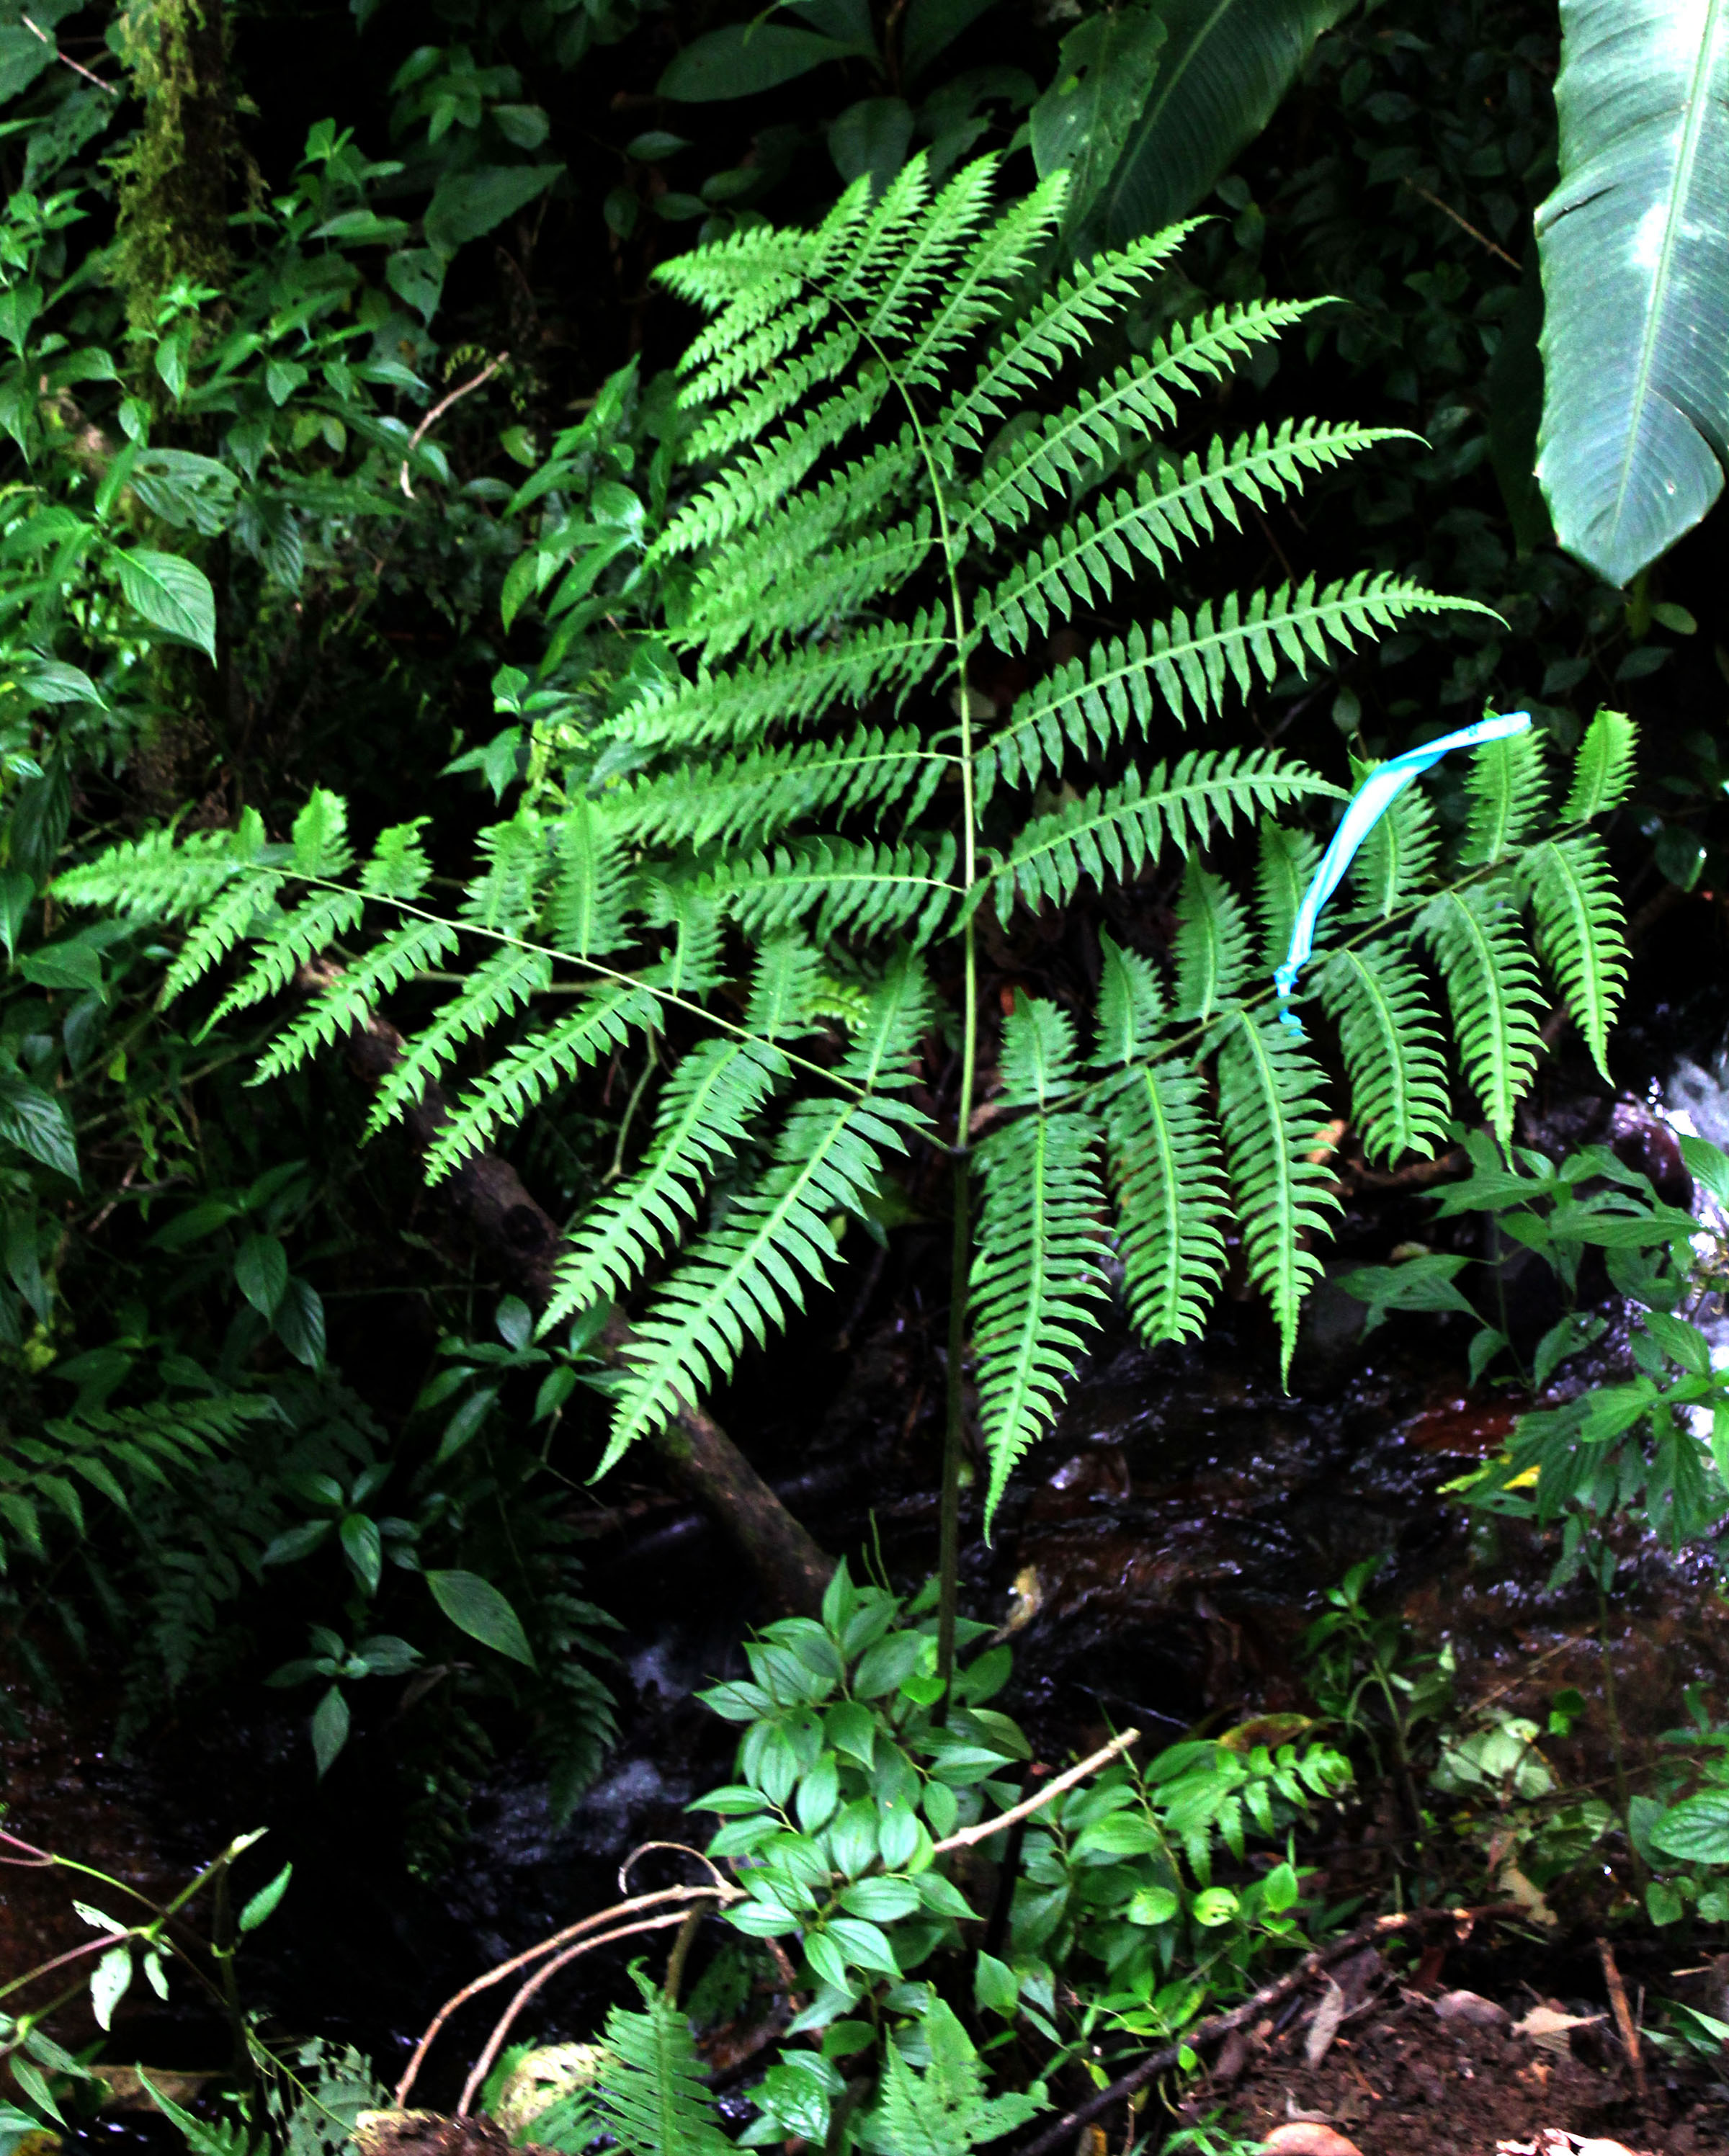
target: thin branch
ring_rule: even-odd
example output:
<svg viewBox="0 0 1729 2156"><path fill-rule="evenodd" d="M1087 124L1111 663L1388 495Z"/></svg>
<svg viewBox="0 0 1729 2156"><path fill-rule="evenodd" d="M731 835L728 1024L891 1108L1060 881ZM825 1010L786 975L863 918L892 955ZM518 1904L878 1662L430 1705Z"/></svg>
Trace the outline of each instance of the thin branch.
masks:
<svg viewBox="0 0 1729 2156"><path fill-rule="evenodd" d="M1404 186L1444 215L1493 254L1516 272L1522 271L1520 262L1494 240L1472 224L1441 199L1407 176L1402 182Z"/></svg>
<svg viewBox="0 0 1729 2156"><path fill-rule="evenodd" d="M565 1949L522 1985L495 2025L465 2083L457 2108L457 2116L465 2116L521 2009L551 1978L571 1962L588 1953L627 1938L685 1923L687 1912L675 1910L652 1917L645 1918L582 1941Z"/></svg>
<svg viewBox="0 0 1729 2156"><path fill-rule="evenodd" d="M974 1845L1031 1816L1124 1752L1139 1740L1139 1729L1129 1728L1084 1760L1056 1778L1034 1795L1006 1811L956 1833L933 1845L933 1856Z"/></svg>
<svg viewBox="0 0 1729 2156"><path fill-rule="evenodd" d="M712 1897L743 1892L705 1885L673 1887L644 1895L594 1914L565 1928L483 1974L452 1995L439 2010L418 2042L393 2094L395 2107L403 2108L431 2045L454 2014L470 1999L557 1948L626 1914L670 1902L683 1904L700 1897Z"/></svg>
<svg viewBox="0 0 1729 2156"><path fill-rule="evenodd" d="M405 498L415 500L409 477L410 458L427 433L456 402L480 388L507 362L510 356L507 350L499 354L474 377L449 393L426 413L412 435L400 466L399 484Z"/></svg>
<svg viewBox="0 0 1729 2156"><path fill-rule="evenodd" d="M118 99L122 94L117 86L106 81L78 62L59 48L53 38L31 19L27 13L20 17L23 26L45 44L49 46L59 61L111 97Z"/></svg>

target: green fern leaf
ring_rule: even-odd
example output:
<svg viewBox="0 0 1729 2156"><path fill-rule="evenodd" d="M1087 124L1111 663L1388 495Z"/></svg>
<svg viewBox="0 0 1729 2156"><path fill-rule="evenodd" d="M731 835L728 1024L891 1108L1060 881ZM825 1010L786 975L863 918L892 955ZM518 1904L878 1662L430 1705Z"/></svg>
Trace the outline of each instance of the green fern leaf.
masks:
<svg viewBox="0 0 1729 2156"><path fill-rule="evenodd" d="M1230 681L1246 696L1258 679L1269 686L1287 666L1305 674L1415 613L1485 611L1474 603L1449 599L1388 575L1362 576L1317 589L1314 583L1253 595L1245 607L1233 593L1217 608L1205 602L1192 618L1180 611L1147 631L1136 625L1126 638L1101 639L1084 657L1067 661L1018 700L1005 728L980 756L981 783L987 790L997 775L1028 785L1062 765L1070 745L1088 755L1151 726L1162 705L1180 722L1219 715Z"/></svg>
<svg viewBox="0 0 1729 2156"><path fill-rule="evenodd" d="M608 2015L596 2100L597 2123L627 2156L731 2156L734 2144L719 2128L712 2097L703 2082L704 2066L683 2013L641 1975L638 1977L644 2009L639 2014L614 2007Z"/></svg>
<svg viewBox="0 0 1729 2156"><path fill-rule="evenodd" d="M249 1085L259 1085L296 1068L341 1035L366 1024L376 1005L414 974L437 966L455 949L460 938L454 924L436 921L411 921L320 989L303 1014L278 1038L249 1078Z"/></svg>
<svg viewBox="0 0 1729 2156"><path fill-rule="evenodd" d="M502 1124L520 1122L530 1109L602 1055L626 1044L635 1031L654 1027L660 1012L658 999L649 989L632 983L600 988L569 1017L508 1049L477 1084L468 1089L425 1156L427 1181L435 1183L470 1153L485 1149Z"/></svg>
<svg viewBox="0 0 1729 2156"><path fill-rule="evenodd" d="M1596 713L1577 751L1572 787L1562 814L1564 821L1570 823L1590 820L1614 809L1626 798L1634 778L1636 727L1624 714L1603 710Z"/></svg>
<svg viewBox="0 0 1729 2156"><path fill-rule="evenodd" d="M934 387L941 381L947 362L977 332L1002 313L1008 295L1024 280L1059 221L1067 191L1066 175L1053 175L993 221L970 249L965 260L941 281L930 319L915 331L897 363L902 379L913 387ZM983 160L962 171L962 180L975 171L988 173L988 161ZM933 444L940 456L947 444Z"/></svg>
<svg viewBox="0 0 1729 2156"><path fill-rule="evenodd" d="M892 687L906 690L926 677L944 654L939 617L922 612L910 624L878 624L822 644L801 647L721 675L700 672L695 681L659 682L608 726L608 732L641 747L662 750L750 742L776 725L802 722L818 715L839 701L859 705Z"/></svg>
<svg viewBox="0 0 1729 2156"><path fill-rule="evenodd" d="M548 909L551 937L561 953L586 958L610 953L623 941L632 895L632 870L608 804L578 799L568 808L553 831L556 867Z"/></svg>
<svg viewBox="0 0 1729 2156"><path fill-rule="evenodd" d="M380 1082L366 1126L367 1135L374 1135L423 1097L428 1085L434 1084L462 1043L477 1039L505 1017L525 1006L531 996L550 984L551 961L542 952L508 947L484 961L470 973L461 993L453 998L408 1044L403 1055Z"/></svg>
<svg viewBox="0 0 1729 2156"><path fill-rule="evenodd" d="M1098 1131L1090 1115L1059 1106L1075 1085L1073 1023L1054 1004L1021 996L1004 1024L1001 1063L1005 1109L1028 1111L988 1136L977 1152L984 1188L970 1294L981 1421L992 1462L983 1527L987 1537L1013 1464L1048 1425L1108 1293L1104 1277L1103 1193L1096 1163Z"/></svg>
<svg viewBox="0 0 1729 2156"><path fill-rule="evenodd" d="M701 1044L683 1059L661 1096L652 1142L637 1173L582 1220L557 1269L554 1291L540 1322L542 1332L558 1327L575 1312L603 1299L621 1299L653 1260L678 1245L695 1218L705 1179L747 1137L786 1069L783 1057L753 1044L716 1039Z"/></svg>
<svg viewBox="0 0 1729 2156"><path fill-rule="evenodd" d="M952 2007L936 1995L920 2025L927 2062L921 2070L911 2066L892 2039L887 2046L879 2128L872 2142L886 2156L957 2156L1008 2135L1047 2107L1043 2086L991 2097L985 2096L983 2068L976 2049Z"/></svg>
<svg viewBox="0 0 1729 2156"><path fill-rule="evenodd" d="M964 166L948 182L878 282L863 332L874 345L900 341L911 335L914 323L939 295L946 295L947 310L956 310L958 260L965 250L975 290L980 274L975 265L983 249L974 242L980 225L991 208L998 161L987 157ZM998 285L1008 272L1006 253L999 268L988 275L990 284ZM837 294L843 304L852 304L852 295L843 285ZM928 172L928 153L920 152L921 160ZM931 348L928 333L922 341L926 355Z"/></svg>
<svg viewBox="0 0 1729 2156"><path fill-rule="evenodd" d="M317 891L271 923L258 939L252 964L223 997L200 1033L203 1039L233 1011L247 1009L284 990L300 967L323 952L333 941L358 926L365 902L357 891Z"/></svg>
<svg viewBox="0 0 1729 2156"><path fill-rule="evenodd" d="M986 429L1075 355L1089 350L1101 325L1121 316L1155 272L1197 228L1195 221L1131 241L1121 250L1100 254L1034 306L992 346L969 388L952 400L931 431L939 446L978 448ZM916 345L908 355L908 369L922 380L937 356L947 357L950 340L939 331L928 354ZM1010 285L1020 274L1018 264L1008 268L1002 281ZM1021 243L1018 231L1010 241L1011 262ZM1055 198L1040 212L1049 217Z"/></svg>
<svg viewBox="0 0 1729 2156"><path fill-rule="evenodd" d="M1177 980L1177 1015L1205 1022L1239 992L1247 979L1250 961L1250 941L1246 911L1240 899L1224 880L1190 857L1177 911L1177 926L1172 945Z"/></svg>
<svg viewBox="0 0 1729 2156"><path fill-rule="evenodd" d="M1387 920L1401 909L1431 876L1440 852L1440 839L1432 803L1419 787L1407 787L1375 826L1358 853L1352 870L1361 914ZM1356 776L1366 776L1372 766L1358 767Z"/></svg>
<svg viewBox="0 0 1729 2156"><path fill-rule="evenodd" d="M281 919L276 902L285 880L281 875L268 870L244 870L225 885L188 931L164 978L161 998L164 1008L208 975L243 940L259 932L268 933L272 922Z"/></svg>
<svg viewBox="0 0 1729 2156"><path fill-rule="evenodd" d="M1293 924L1321 854L1319 845L1307 832L1288 829L1266 816L1261 823L1257 879L1257 891L1261 931L1261 954L1264 970L1270 973L1285 958Z"/></svg>
<svg viewBox="0 0 1729 2156"><path fill-rule="evenodd" d="M1003 651L1020 651L1075 606L1101 608L1111 599L1117 575L1133 578L1145 567L1157 573L1189 547L1215 535L1219 521L1239 531L1239 498L1260 509L1301 489L1307 475L1337 465L1381 441L1411 438L1403 431L1309 422L1287 421L1275 433L1265 426L1229 445L1215 439L1204 460L1191 454L1179 468L1167 465L1137 474L1134 485L1108 496L1093 512L1078 511L1063 528L1044 539L978 603L977 630Z"/></svg>
<svg viewBox="0 0 1729 2156"><path fill-rule="evenodd" d="M552 861L552 831L534 808L524 805L512 818L481 831L475 846L487 866L466 888L461 910L464 918L482 929L521 935L531 925L539 909L539 895Z"/></svg>
<svg viewBox="0 0 1729 2156"><path fill-rule="evenodd" d="M1238 819L1304 797L1337 797L1338 788L1283 760L1275 750L1190 753L1168 769L1161 762L1145 773L1133 768L1123 783L1033 820L1021 831L1008 856L991 870L990 889L998 917L1005 920L1017 895L1032 906L1046 899L1065 905L1083 879L1128 880L1169 844L1185 852L1205 844L1213 829L1228 832Z"/></svg>
<svg viewBox="0 0 1729 2156"><path fill-rule="evenodd" d="M793 824L823 816L839 817L867 806L880 817L911 794L906 815L918 816L947 760L924 749L918 729L909 726L886 732L861 727L834 742L801 742L722 758L705 768L702 786L693 789L685 770L639 782L607 798L610 824L621 838L664 844L757 846Z"/></svg>
<svg viewBox="0 0 1729 2156"><path fill-rule="evenodd" d="M988 468L968 496L964 512L967 525L1004 533L1018 528L1045 502L1092 485L1128 447L1159 432L1177 417L1172 390L1193 391L1206 381L1220 378L1258 345L1276 337L1317 302L1254 302L1218 308L1191 326L1177 326L1145 358L1120 367L1107 383L1033 429Z"/></svg>
<svg viewBox="0 0 1729 2156"><path fill-rule="evenodd" d="M1540 845L1521 864L1521 872L1531 893L1542 957L1601 1074L1608 1079L1607 1037L1625 989L1628 957L1624 937L1624 919L1603 844L1595 834L1586 833Z"/></svg>
<svg viewBox="0 0 1729 2156"><path fill-rule="evenodd" d="M1281 1337L1281 1372L1287 1382L1302 1298L1322 1270L1321 1261L1307 1246L1309 1239L1326 1232L1326 1214L1341 1209L1326 1167L1310 1158L1326 1116L1323 1073L1292 1034L1276 1020L1242 1012L1226 1036L1219 1060L1219 1116L1249 1278L1269 1296Z"/></svg>
<svg viewBox="0 0 1729 2156"><path fill-rule="evenodd" d="M688 352L680 371L688 377L680 386L680 405L687 410L713 405L716 400L761 377L788 357L806 334L818 329L832 311L832 302L819 293L780 309L731 341L724 354L692 368ZM686 448L695 460L702 460L712 453L694 437ZM696 342L707 342L707 331Z"/></svg>
<svg viewBox="0 0 1729 2156"><path fill-rule="evenodd" d="M1124 1296L1131 1322L1147 1344L1200 1337L1225 1263L1224 1227L1231 1211L1218 1137L1208 1111L1204 1076L1194 1066L1169 1063L1136 1068L1110 1095L1106 1112L1111 1174L1119 1214L1118 1245L1125 1271Z"/></svg>
<svg viewBox="0 0 1729 2156"><path fill-rule="evenodd" d="M1139 1061L1149 1054L1165 1016L1164 1000L1154 963L1142 954L1121 947L1106 932L1100 932L1101 972L1097 1000L1097 1040L1093 1061L1095 1069L1107 1070Z"/></svg>
<svg viewBox="0 0 1729 2156"><path fill-rule="evenodd" d="M1354 1118L1367 1157L1392 1163L1408 1152L1431 1158L1436 1142L1445 1136L1450 1119L1447 1070L1439 1034L1420 974L1405 951L1392 942L1341 951L1329 959L1316 981L1326 1010L1338 1029L1351 1086Z"/></svg>
<svg viewBox="0 0 1729 2156"><path fill-rule="evenodd" d="M1472 804L1460 858L1465 865L1494 865L1506 859L1526 839L1542 816L1547 793L1541 736L1533 729L1478 747L1467 769L1465 784Z"/></svg>
<svg viewBox="0 0 1729 2156"><path fill-rule="evenodd" d="M748 1338L761 1343L785 1324L789 1308L803 1308L806 1280L824 1284L839 1253L828 1223L835 1212L857 1213L879 1185L884 1153L905 1149L901 1127L911 1116L900 1104L876 1098L865 1101L807 1101L794 1106L767 1170L658 1293L628 1351L630 1373L618 1395L613 1433L597 1476L612 1467L636 1438L666 1424L683 1400L697 1400L707 1387L728 1377Z"/></svg>
<svg viewBox="0 0 1729 2156"><path fill-rule="evenodd" d="M861 341L859 329L849 325L838 326L813 347L793 358L785 357L772 369L746 377L750 386L694 429L686 449L693 461L721 458L741 444L760 440L770 428L803 403L815 389L831 382L845 371L859 351ZM690 384L680 403L695 402L698 384Z"/></svg>
<svg viewBox="0 0 1729 2156"><path fill-rule="evenodd" d="M208 830L182 835L167 829L109 848L94 861L63 873L54 880L55 895L68 906L109 907L131 917L168 921L207 907L236 874L257 865L265 849L265 829L255 809L247 809L235 831Z"/></svg>
<svg viewBox="0 0 1729 2156"><path fill-rule="evenodd" d="M1516 1103L1530 1082L1542 1045L1537 1021L1545 1004L1515 887L1505 879L1442 892L1427 906L1419 923L1434 951L1444 975L1464 1073L1501 1143L1511 1142Z"/></svg>
<svg viewBox="0 0 1729 2156"><path fill-rule="evenodd" d="M698 888L732 915L746 933L760 937L814 916L813 934L823 943L845 933L884 933L903 930L921 944L940 930L958 891L950 879L955 853L952 835L945 832L930 844L915 839L893 847L860 841L814 839L776 848L772 854L737 857L704 878Z"/></svg>

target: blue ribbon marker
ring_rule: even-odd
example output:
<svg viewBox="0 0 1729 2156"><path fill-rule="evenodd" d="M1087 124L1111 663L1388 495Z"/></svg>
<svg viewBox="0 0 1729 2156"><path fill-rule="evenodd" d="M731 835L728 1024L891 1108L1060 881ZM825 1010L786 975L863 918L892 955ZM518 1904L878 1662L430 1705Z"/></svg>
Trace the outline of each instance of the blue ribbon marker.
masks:
<svg viewBox="0 0 1729 2156"><path fill-rule="evenodd" d="M1296 913L1285 962L1275 972L1274 980L1282 1006L1289 1004L1301 970L1311 954L1315 932L1321 909L1340 882L1357 851L1407 785L1455 749L1470 748L1523 732L1531 726L1531 714L1521 711L1506 715L1490 715L1478 722L1388 760L1373 771L1357 790L1320 862ZM1301 1036L1303 1029L1297 1014L1285 1007L1280 1010L1281 1023Z"/></svg>

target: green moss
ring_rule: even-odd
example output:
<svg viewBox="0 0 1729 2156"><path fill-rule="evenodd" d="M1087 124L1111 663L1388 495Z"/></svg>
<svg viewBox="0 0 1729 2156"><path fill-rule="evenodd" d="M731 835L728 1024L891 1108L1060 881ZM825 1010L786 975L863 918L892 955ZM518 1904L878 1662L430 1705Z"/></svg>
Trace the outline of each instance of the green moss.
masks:
<svg viewBox="0 0 1729 2156"><path fill-rule="evenodd" d="M221 0L129 0L121 24L121 47L144 111L138 133L113 162L118 183L121 265L129 320L136 328L154 325L164 295L178 285L222 289L231 264L227 238L228 179L236 146L227 67L228 25Z"/></svg>

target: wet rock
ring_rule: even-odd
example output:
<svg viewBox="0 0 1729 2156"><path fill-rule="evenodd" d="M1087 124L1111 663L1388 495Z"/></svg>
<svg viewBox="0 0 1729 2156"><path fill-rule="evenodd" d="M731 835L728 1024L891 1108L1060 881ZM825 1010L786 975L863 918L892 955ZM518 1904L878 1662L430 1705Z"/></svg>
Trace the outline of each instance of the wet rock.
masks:
<svg viewBox="0 0 1729 2156"><path fill-rule="evenodd" d="M1434 2012L1444 2022L1460 2023L1501 2030L1511 2025L1511 2017L1503 2007L1473 1992L1458 1989L1443 1994L1433 2002Z"/></svg>

